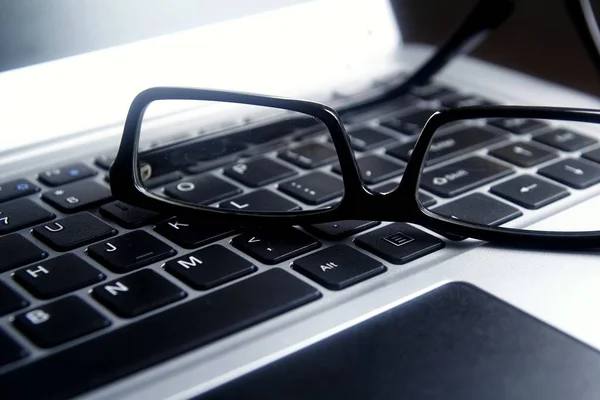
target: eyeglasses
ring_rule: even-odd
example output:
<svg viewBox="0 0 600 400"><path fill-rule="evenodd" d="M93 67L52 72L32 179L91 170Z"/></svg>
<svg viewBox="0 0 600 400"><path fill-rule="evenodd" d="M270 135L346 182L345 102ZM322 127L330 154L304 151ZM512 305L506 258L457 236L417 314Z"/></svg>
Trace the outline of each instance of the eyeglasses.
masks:
<svg viewBox="0 0 600 400"><path fill-rule="evenodd" d="M594 145L599 132L600 112L589 110L505 106L469 107L439 111L429 117L417 140L397 136L395 144L390 136L381 133L365 141L355 132L346 132L340 116L332 107L313 102L234 92L180 88L153 88L140 93L133 101L126 120L122 142L110 173L111 188L115 197L130 204L207 223L231 223L243 225L302 225L341 220L382 220L414 223L454 238L466 237L515 245L566 248L594 247L600 243L600 231L596 231L592 211L580 229L572 220L544 225L544 218L599 193L592 185L600 182L600 165L591 160L599 160L598 151L581 154L581 150ZM402 173L402 179L395 189L378 190L377 182ZM396 96L387 100L382 109L393 111ZM368 153L374 139L380 151ZM366 150L358 159L352 147ZM426 63L423 68L436 72L439 68ZM434 194L438 199L433 206L427 193ZM472 31L483 32L481 26Z"/></svg>

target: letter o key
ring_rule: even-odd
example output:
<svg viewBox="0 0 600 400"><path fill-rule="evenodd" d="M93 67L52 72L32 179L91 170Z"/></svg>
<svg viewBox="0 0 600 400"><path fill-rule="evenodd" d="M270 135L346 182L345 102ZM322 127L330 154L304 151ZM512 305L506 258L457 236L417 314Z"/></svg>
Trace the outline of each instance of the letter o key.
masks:
<svg viewBox="0 0 600 400"><path fill-rule="evenodd" d="M187 192L192 191L195 189L195 185L191 182L180 182L176 187L178 191L183 192Z"/></svg>

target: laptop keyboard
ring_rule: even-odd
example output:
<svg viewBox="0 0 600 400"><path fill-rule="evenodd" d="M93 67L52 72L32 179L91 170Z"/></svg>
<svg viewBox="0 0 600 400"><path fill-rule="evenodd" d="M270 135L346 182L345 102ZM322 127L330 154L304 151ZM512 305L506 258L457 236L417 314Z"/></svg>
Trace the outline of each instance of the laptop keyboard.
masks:
<svg viewBox="0 0 600 400"><path fill-rule="evenodd" d="M137 208L112 199L106 175L113 158L100 153L96 159L56 166L0 184L0 387L13 387L23 398L40 390L65 396L74 395L153 365L319 299L324 291L341 291L387 272L384 262L406 264L444 248L446 240L404 223L384 224L378 221L342 221L273 230L241 231L234 226L193 224L183 219ZM600 155L596 140L583 134L549 127L536 120L494 120L487 123L503 137L479 127L469 127L444 136L444 141L433 143L429 166L445 162L459 171L469 171L468 176L440 186L434 172L423 173L421 198L427 206L441 202L443 213L487 224L501 224L523 216L521 209L536 210L568 197L571 189L582 190L600 183ZM286 210L325 205L342 194L342 182L332 145L307 136L289 148L274 148L267 154L257 154L247 163L233 165L227 158L213 161L208 150L206 160L180 171L172 171L151 179L147 186L161 188L172 198L203 204L219 203L220 208ZM385 193L396 187L421 128L435 108L490 103L487 99L460 94L448 87L432 85L387 105L344 116L364 182ZM277 131L274 125L260 131L268 139ZM535 184L536 198L523 195ZM491 185L489 192L470 192L485 185ZM37 385L29 385L29 377L36 376ZM518 168L538 168L523 174Z"/></svg>

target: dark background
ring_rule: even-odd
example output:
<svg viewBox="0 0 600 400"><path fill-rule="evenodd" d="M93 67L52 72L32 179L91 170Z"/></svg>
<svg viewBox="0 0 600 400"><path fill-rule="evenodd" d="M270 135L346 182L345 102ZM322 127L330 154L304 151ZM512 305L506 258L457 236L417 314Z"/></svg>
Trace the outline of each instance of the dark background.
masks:
<svg viewBox="0 0 600 400"><path fill-rule="evenodd" d="M544 79L556 82L596 95L600 95L600 73L595 70L584 49L567 13L562 0L516 0L516 8L512 16L472 53L477 57L534 75ZM437 45L464 17L476 1L472 0L395 0L405 40L409 42L422 42Z"/></svg>

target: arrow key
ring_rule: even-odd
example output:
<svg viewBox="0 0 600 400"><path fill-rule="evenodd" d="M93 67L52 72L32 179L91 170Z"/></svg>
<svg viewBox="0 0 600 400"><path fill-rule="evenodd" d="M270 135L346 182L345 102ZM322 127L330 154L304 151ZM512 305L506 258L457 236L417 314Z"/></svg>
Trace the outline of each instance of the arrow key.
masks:
<svg viewBox="0 0 600 400"><path fill-rule="evenodd" d="M524 207L530 209L538 209L570 195L567 189L530 175L522 175L508 181L491 187L490 191L495 194Z"/></svg>
<svg viewBox="0 0 600 400"><path fill-rule="evenodd" d="M321 246L319 242L310 236L294 228L281 228L274 230L264 230L245 233L235 237L232 240L232 245L251 256L266 264L276 264Z"/></svg>
<svg viewBox="0 0 600 400"><path fill-rule="evenodd" d="M584 189L600 182L600 166L587 160L577 159L565 159L538 170L538 173L543 176L547 177L567 185L576 189Z"/></svg>

